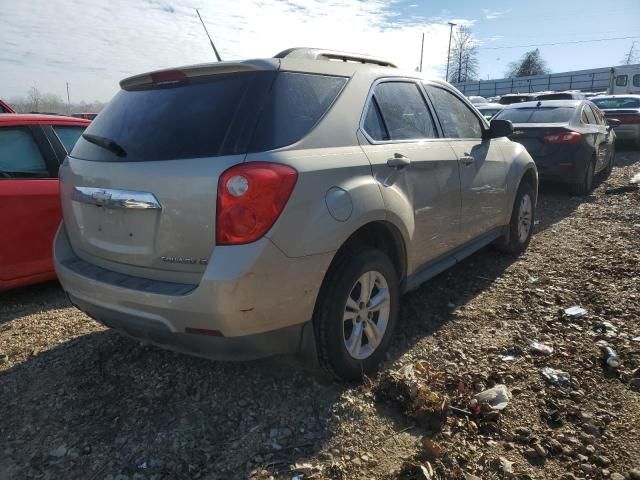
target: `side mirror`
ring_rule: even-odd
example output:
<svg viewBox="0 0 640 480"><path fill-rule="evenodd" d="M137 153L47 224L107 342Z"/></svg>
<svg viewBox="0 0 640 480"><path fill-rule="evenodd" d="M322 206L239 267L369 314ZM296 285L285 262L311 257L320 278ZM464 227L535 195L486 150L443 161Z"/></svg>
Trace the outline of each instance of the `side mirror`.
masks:
<svg viewBox="0 0 640 480"><path fill-rule="evenodd" d="M612 128L614 128L614 129L620 126L621 125L621 121L618 119L611 118L607 118L606 120L608 125Z"/></svg>
<svg viewBox="0 0 640 480"><path fill-rule="evenodd" d="M513 126L510 120L495 119L490 121L490 127L486 135L486 138L495 138L508 137L512 135L513 131Z"/></svg>

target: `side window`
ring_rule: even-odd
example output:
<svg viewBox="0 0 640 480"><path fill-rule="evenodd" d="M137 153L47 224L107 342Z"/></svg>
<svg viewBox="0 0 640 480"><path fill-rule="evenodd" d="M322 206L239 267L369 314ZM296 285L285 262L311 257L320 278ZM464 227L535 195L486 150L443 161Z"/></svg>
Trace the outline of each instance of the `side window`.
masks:
<svg viewBox="0 0 640 480"><path fill-rule="evenodd" d="M27 128L21 127L6 127L0 129L0 178L46 178L50 177L45 161L32 135Z"/></svg>
<svg viewBox="0 0 640 480"><path fill-rule="evenodd" d="M481 138L483 130L481 122L471 109L456 96L445 89L428 85L424 85L431 96L442 127L447 138Z"/></svg>
<svg viewBox="0 0 640 480"><path fill-rule="evenodd" d="M54 125L53 129L56 134L68 153L73 149L73 147L81 135L84 131L86 127L70 126L66 126Z"/></svg>
<svg viewBox="0 0 640 480"><path fill-rule="evenodd" d="M595 123L601 125L605 124L601 114L598 109L591 105L588 105L589 110L593 115L595 119Z"/></svg>
<svg viewBox="0 0 640 480"><path fill-rule="evenodd" d="M633 77L633 86L638 87L640 87L640 74L635 74Z"/></svg>
<svg viewBox="0 0 640 480"><path fill-rule="evenodd" d="M371 138L377 141L385 141L390 139L380 112L376 99L372 98L365 118L364 129Z"/></svg>
<svg viewBox="0 0 640 480"><path fill-rule="evenodd" d="M376 139L373 133L377 127L379 138L384 139L386 133L386 138L390 140L407 140L433 138L437 136L433 119L418 86L414 83L408 82L385 82L376 86L373 95L374 102L370 102L370 106L365 119L365 129L372 138ZM373 116L379 114L383 129L380 136L380 128L375 126ZM370 131L366 125L369 120L374 130ZM379 109L377 114L372 107L377 105Z"/></svg>
<svg viewBox="0 0 640 480"><path fill-rule="evenodd" d="M616 86L620 86L622 87L627 86L628 78L628 76L626 75L618 75L616 78Z"/></svg>
<svg viewBox="0 0 640 480"><path fill-rule="evenodd" d="M588 105L586 105L583 109L583 122L586 114L587 121L585 123L593 124L597 124L596 119L593 113Z"/></svg>

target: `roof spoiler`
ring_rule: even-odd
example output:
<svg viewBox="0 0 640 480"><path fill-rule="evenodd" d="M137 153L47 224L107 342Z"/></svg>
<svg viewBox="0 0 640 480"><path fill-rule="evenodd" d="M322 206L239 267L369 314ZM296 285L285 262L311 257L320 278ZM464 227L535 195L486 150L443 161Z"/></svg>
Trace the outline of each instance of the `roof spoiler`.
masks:
<svg viewBox="0 0 640 480"><path fill-rule="evenodd" d="M147 85L177 83L177 79L182 79L241 72L271 70L277 69L277 64L268 61L260 60L253 61L237 62L221 62L178 67L176 68L159 70L129 77L120 81L120 87L125 90Z"/></svg>
<svg viewBox="0 0 640 480"><path fill-rule="evenodd" d="M329 50L309 48L290 48L275 55L274 57L279 59L288 58L335 61L349 62L367 64L372 64L384 67L398 68L395 64L385 59L375 57L367 55L345 52Z"/></svg>

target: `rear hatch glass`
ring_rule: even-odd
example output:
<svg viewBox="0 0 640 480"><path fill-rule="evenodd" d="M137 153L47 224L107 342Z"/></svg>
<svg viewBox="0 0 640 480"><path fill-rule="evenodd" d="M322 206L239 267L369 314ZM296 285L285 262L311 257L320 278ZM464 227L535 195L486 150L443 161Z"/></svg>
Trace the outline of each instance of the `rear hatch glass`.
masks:
<svg viewBox="0 0 640 480"><path fill-rule="evenodd" d="M329 109L346 83L348 78L275 71L253 71L184 80L172 85L151 85L120 91L93 122L78 141L61 171L61 195L65 225L73 248L83 259L108 269L139 276L181 282L181 274L203 272L215 246L215 222L218 178L228 168L243 161L247 153L273 149L298 141L312 129ZM140 208L153 199L154 208Z"/></svg>
<svg viewBox="0 0 640 480"><path fill-rule="evenodd" d="M522 123L568 123L574 113L575 108L571 107L533 107L529 108L511 108L503 110L494 117L495 119L508 120L515 124Z"/></svg>

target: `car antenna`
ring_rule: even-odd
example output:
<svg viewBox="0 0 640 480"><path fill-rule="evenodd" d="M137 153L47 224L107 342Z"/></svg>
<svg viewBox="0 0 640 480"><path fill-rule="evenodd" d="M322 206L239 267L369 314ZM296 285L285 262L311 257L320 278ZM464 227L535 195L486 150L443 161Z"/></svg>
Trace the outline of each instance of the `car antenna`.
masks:
<svg viewBox="0 0 640 480"><path fill-rule="evenodd" d="M195 9L204 29L206 34L207 35L218 62L222 61L220 56L215 46L203 21L198 9Z"/></svg>

